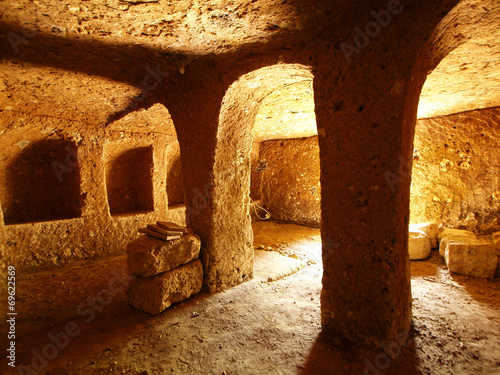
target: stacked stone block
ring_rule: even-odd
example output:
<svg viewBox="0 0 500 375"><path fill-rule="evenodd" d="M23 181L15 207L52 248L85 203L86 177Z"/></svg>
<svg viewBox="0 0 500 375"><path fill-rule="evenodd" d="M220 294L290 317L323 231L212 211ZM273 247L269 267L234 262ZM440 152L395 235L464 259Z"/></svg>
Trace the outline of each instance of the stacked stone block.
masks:
<svg viewBox="0 0 500 375"><path fill-rule="evenodd" d="M474 233L466 230L444 228L438 236L440 243L439 252L444 258L447 266L450 272L474 277L485 278L494 278L499 266L499 248L495 245L496 234L493 235L493 242L487 239L481 238L477 238Z"/></svg>
<svg viewBox="0 0 500 375"><path fill-rule="evenodd" d="M201 290L203 279L203 268L200 259L200 239L196 234L187 233L178 239L166 241L145 235L129 243L127 247L127 260L129 273L135 277L131 282L128 293L129 303L136 308L151 314L158 314L168 308L171 304L185 300Z"/></svg>
<svg viewBox="0 0 500 375"><path fill-rule="evenodd" d="M432 249L437 248L437 242L438 228L437 224L433 223L423 223L419 224L413 224L409 226L408 249L410 260L419 260L426 259L430 254Z"/></svg>

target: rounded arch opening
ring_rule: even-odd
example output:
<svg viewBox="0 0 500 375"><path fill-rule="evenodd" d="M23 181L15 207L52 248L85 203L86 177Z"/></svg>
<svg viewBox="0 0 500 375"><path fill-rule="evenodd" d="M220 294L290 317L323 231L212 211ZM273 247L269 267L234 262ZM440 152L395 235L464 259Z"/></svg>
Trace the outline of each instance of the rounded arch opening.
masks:
<svg viewBox="0 0 500 375"><path fill-rule="evenodd" d="M206 282L211 291L219 290L231 285L235 285L252 277L253 273L253 235L250 208L251 155L253 138L252 132L257 114L262 103L277 87L284 87L307 81L313 81L313 76L309 68L298 64L279 64L262 68L244 75L231 85L224 96L220 112L216 151L214 160L213 209L212 231L213 239L209 245L210 262Z"/></svg>
<svg viewBox="0 0 500 375"><path fill-rule="evenodd" d="M500 86L500 77L499 73L500 53L498 22L500 11L494 7L474 7L474 1L461 1L449 13L436 28L425 49L421 52L413 78L418 91L417 100L412 105L417 120L413 140L413 154L410 197L410 224L433 223L442 228L468 229L484 236L499 229L499 205L495 198L498 190L498 159L496 150L500 141L495 130L499 124ZM433 248L439 247L439 241L430 239Z"/></svg>

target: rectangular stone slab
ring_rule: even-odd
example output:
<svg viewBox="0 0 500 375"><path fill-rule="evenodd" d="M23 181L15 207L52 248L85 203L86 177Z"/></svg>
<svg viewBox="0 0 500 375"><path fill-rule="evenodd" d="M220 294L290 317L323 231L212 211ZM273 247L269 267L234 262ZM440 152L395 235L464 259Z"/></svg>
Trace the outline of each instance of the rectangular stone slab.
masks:
<svg viewBox="0 0 500 375"><path fill-rule="evenodd" d="M439 242L443 239L441 238L454 236L455 237L459 237L476 238L475 234L473 232L466 230L457 229L451 228L443 228L439 233L437 237Z"/></svg>
<svg viewBox="0 0 500 375"><path fill-rule="evenodd" d="M150 314L158 314L168 308L171 304L185 300L191 296L198 293L201 289L203 280L203 270L201 261L198 259L189 263L162 274L146 278L138 277L131 281L128 292L128 299L131 306Z"/></svg>
<svg viewBox="0 0 500 375"><path fill-rule="evenodd" d="M460 242L464 241L466 242L472 240L476 240L477 238L475 234L469 231L463 230L449 230L451 231L446 230L447 235L440 238L439 243L439 254L445 258L445 252L448 242Z"/></svg>
<svg viewBox="0 0 500 375"><path fill-rule="evenodd" d="M131 242L127 246L127 258L128 270L131 275L146 277L153 276L173 269L179 266L198 258L201 246L200 239L197 235L189 233L176 240L168 241L164 241L147 236L143 236Z"/></svg>
<svg viewBox="0 0 500 375"><path fill-rule="evenodd" d="M450 272L476 277L487 278L493 278L495 274L498 263L498 258L497 251L494 244L488 241L476 240L464 240L460 242L448 242L445 252L445 260Z"/></svg>

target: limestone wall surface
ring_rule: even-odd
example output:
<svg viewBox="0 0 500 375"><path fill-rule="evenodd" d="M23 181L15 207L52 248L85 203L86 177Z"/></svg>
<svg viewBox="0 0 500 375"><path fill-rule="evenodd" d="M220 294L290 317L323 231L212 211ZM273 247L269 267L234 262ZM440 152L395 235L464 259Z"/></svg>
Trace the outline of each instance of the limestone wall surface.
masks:
<svg viewBox="0 0 500 375"><path fill-rule="evenodd" d="M321 220L321 197L319 159L319 149L317 137L269 141L261 143L261 147L258 162L254 164L254 172L252 178L260 178L260 195L263 205L271 214L273 220L289 222L315 227L319 227ZM252 188L256 189L255 183Z"/></svg>
<svg viewBox="0 0 500 375"><path fill-rule="evenodd" d="M500 229L500 107L489 109L465 112L448 116L417 121L414 149L410 212L410 223L433 221L448 227L461 228L483 233L491 233Z"/></svg>
<svg viewBox="0 0 500 375"><path fill-rule="evenodd" d="M143 132L135 124L144 124L149 115L143 110L143 118L125 119L110 125L107 130L90 128L77 121L32 115L11 111L3 116L4 131L0 140L0 181L0 196L3 219L0 223L1 232L5 234L5 264L14 266L20 271L29 271L124 252L128 241L138 237L137 228L158 220L170 220L183 224L185 209L181 206L168 210L167 171L171 161L168 157L169 144L175 148L176 139L168 132ZM178 182L174 180L174 186L180 189Z"/></svg>
<svg viewBox="0 0 500 375"><path fill-rule="evenodd" d="M434 222L447 227L462 228L482 233L490 233L500 230L500 107L488 109L471 111L430 119L422 119L417 121L415 138L410 205L411 209L410 223ZM317 137L296 139L267 141L260 144L260 151L252 166L252 195L260 198L264 207L271 212L273 219L311 226L319 226L321 222L321 191L319 181L319 149Z"/></svg>
<svg viewBox="0 0 500 375"><path fill-rule="evenodd" d="M166 189L157 144L166 133L149 125L111 126L121 115L162 103L174 118L182 156L183 183L188 225L199 235L209 259L205 283L214 293L251 278L253 266L253 253L249 203L251 130L259 107L278 85L287 86L312 81L314 108L321 149L322 226L324 275L321 299L322 327L327 335L370 346L394 341L400 332L408 332L411 325L410 273L407 248L408 230L409 175L390 189L383 173L398 171L400 160L411 161L414 126L421 89L429 72L453 49L480 34L487 35L476 43L487 44L498 28L499 13L495 0L458 0L420 3L371 0L358 3L304 0L243 2L182 1L172 7L165 2L98 2L83 5L79 1L57 2L1 1L0 44L0 97L2 146L13 144L10 139L16 121L33 116L48 123L32 129L50 136L51 118L61 118L83 129L75 134L67 123L57 126L54 135L72 143L80 159L80 185L75 178L68 197L73 203L49 214L52 220L33 225L35 234L23 239L24 234L12 235L14 228L33 224L5 224L7 254L24 259L23 252L32 251L32 264L51 264L50 257L36 251L38 241L47 236L47 246L57 259L71 235L76 248L85 241L90 252L97 255L108 242L120 247L121 237L112 238L115 233L135 232L134 226L157 215L167 215ZM124 137L139 132L145 133L131 141L140 143L142 165L152 158L153 205L150 198L135 204L147 185L136 184L130 192L118 183L115 190L131 197L131 202L117 204L118 211L129 210L130 216L114 216L107 212L106 167L103 159L107 139L118 143L122 132ZM390 24L377 24L372 13L382 11L391 18ZM117 173L132 182L134 173L123 166ZM359 45L358 29L372 35ZM482 95L498 92L474 85ZM64 153L54 153L58 162L65 160ZM80 201L75 200L75 187L80 186ZM59 223L62 219L71 221L72 227ZM31 137L31 129L26 127L26 137ZM375 34L369 31L371 25L377 28ZM31 227L20 230L28 234Z"/></svg>

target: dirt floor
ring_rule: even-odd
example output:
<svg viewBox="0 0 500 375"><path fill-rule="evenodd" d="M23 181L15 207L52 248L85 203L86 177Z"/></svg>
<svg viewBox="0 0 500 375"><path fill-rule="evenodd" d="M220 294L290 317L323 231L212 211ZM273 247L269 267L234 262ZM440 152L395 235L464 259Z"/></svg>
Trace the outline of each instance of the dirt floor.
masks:
<svg viewBox="0 0 500 375"><path fill-rule="evenodd" d="M284 374L500 374L500 280L490 281L449 274L437 251L426 261L412 262L413 323L412 343L402 348L396 343L374 350L348 346L321 338L320 301L322 267L319 229L264 222L254 224L256 254L254 279L230 290L212 295L201 293L187 301L175 305L158 316L150 316L127 306L124 290L129 281L123 256L26 275L18 275L17 280L16 370L7 366L7 358L0 359L0 373L94 374ZM72 335L66 340L58 333L65 330ZM6 328L2 327L2 347L5 347ZM42 360L41 353L52 360ZM59 348L50 343L58 341Z"/></svg>

